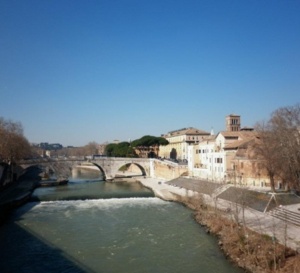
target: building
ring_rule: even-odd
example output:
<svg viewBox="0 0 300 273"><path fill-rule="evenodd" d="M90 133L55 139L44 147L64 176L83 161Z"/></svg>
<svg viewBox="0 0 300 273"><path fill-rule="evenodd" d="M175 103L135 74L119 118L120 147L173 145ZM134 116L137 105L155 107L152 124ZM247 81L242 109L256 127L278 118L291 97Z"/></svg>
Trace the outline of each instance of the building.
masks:
<svg viewBox="0 0 300 273"><path fill-rule="evenodd" d="M241 128L241 118L237 115L230 115L226 117L226 131L221 131L215 136L212 135L204 137L200 142L193 145L188 149L189 166L189 175L212 181L222 183L228 183L252 186L269 186L269 179L265 171L263 170L261 162L257 159L253 153L252 145L256 140L259 134L249 127Z"/></svg>
<svg viewBox="0 0 300 273"><path fill-rule="evenodd" d="M238 149L242 147L247 143L251 142L256 136L256 133L253 131L222 131L212 138L212 136L205 139L201 142L195 145L195 156L193 169L192 174L201 178L218 182L236 182L237 174L233 175L234 165L233 161L236 159Z"/></svg>
<svg viewBox="0 0 300 273"><path fill-rule="evenodd" d="M179 160L188 160L188 147L203 140L203 138L210 135L208 132L191 127L185 128L179 130L171 131L164 135L160 135L169 141L169 144L165 146L160 146L159 156L163 158L169 158Z"/></svg>
<svg viewBox="0 0 300 273"><path fill-rule="evenodd" d="M241 120L239 115L229 114L231 115L226 116L226 131L240 131L241 125Z"/></svg>
<svg viewBox="0 0 300 273"><path fill-rule="evenodd" d="M214 160L215 146L215 140L216 136L212 135L208 136L206 136L202 141L191 146L190 151L193 155L189 157L189 170L191 170L191 174L192 176L196 176L205 179L209 180L208 179L212 180L212 168L213 166L212 161Z"/></svg>
<svg viewBox="0 0 300 273"><path fill-rule="evenodd" d="M58 143L49 144L48 142L44 142L39 144L36 146L44 150L59 150L63 148L63 145L62 145Z"/></svg>
<svg viewBox="0 0 300 273"><path fill-rule="evenodd" d="M234 151L235 154L230 163L230 165L227 169L227 182L229 182L238 185L243 185L259 187L270 187L270 179L264 166L263 161L256 156L253 149L253 145L257 140L257 134L255 137L237 141L232 143L224 149ZM281 187L281 182L277 177L276 183L278 184L274 186Z"/></svg>

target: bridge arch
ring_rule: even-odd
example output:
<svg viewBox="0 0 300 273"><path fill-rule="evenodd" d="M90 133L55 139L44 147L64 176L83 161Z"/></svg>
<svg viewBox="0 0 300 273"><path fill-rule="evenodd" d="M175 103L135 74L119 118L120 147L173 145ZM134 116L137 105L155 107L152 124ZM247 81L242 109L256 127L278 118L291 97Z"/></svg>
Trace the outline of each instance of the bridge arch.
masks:
<svg viewBox="0 0 300 273"><path fill-rule="evenodd" d="M85 160L87 159L47 159L29 160L20 162L19 166L25 165L30 166L34 165L38 165L42 167L51 167L58 174L62 176L66 177L71 175L72 171L76 165L81 165L88 162L91 166L97 167L104 177L104 180L110 180L114 178L119 171L120 167L130 165L136 166L141 172L137 171L137 175L150 176L151 174L151 164L149 159L133 158L124 158L104 157L93 159Z"/></svg>
<svg viewBox="0 0 300 273"><path fill-rule="evenodd" d="M116 164L116 169L119 171L122 167L127 166L125 167L130 167L130 165L134 165L134 166L138 167L138 168L141 172L141 176L146 176L147 174L147 173L144 167L140 164L136 162L123 162L121 163L117 165Z"/></svg>
<svg viewBox="0 0 300 273"><path fill-rule="evenodd" d="M103 174L103 180L106 180L107 176L107 174L103 167L100 165L94 162L90 162L90 163L98 168Z"/></svg>
<svg viewBox="0 0 300 273"><path fill-rule="evenodd" d="M39 171L39 176L42 178L48 178L48 176L52 176L53 175L58 178L66 178L70 173L71 175L72 166L71 168L69 164L63 164L55 162L32 162L28 164L24 163L19 165L22 169L21 174L27 173L29 171L33 168L37 168Z"/></svg>

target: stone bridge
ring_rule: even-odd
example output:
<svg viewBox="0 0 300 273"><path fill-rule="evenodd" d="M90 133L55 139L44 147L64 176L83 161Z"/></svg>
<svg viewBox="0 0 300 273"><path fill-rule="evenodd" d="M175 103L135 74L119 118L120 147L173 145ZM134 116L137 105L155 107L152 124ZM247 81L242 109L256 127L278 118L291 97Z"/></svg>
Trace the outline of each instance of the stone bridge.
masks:
<svg viewBox="0 0 300 273"><path fill-rule="evenodd" d="M128 158L106 157L98 157L100 158L88 159L42 159L30 160L19 162L19 165L25 169L31 166L40 166L44 168L49 170L53 170L57 177L70 177L73 169L77 166L84 165L88 163L97 167L103 174L104 180L110 180L115 178L121 167L128 166L132 164L138 167L141 171L140 175L150 177L158 177L168 179L173 179L182 175L187 172L187 166L179 166L178 164L171 162L166 162L159 160L155 159L143 158Z"/></svg>
<svg viewBox="0 0 300 273"><path fill-rule="evenodd" d="M145 158L117 158L107 157L103 157L101 158L100 158L88 160L88 162L98 167L103 173L106 180L114 178L118 172L120 168L124 166L128 166L132 164L137 166L140 170L141 171L141 175L145 176L149 176L148 177L153 175L153 171L151 171L151 159Z"/></svg>
<svg viewBox="0 0 300 273"><path fill-rule="evenodd" d="M51 170L55 173L57 177L69 177L76 166L85 165L88 163L97 167L103 174L104 180L109 180L115 178L120 168L124 166L128 166L132 164L136 165L140 170L142 176L148 176L148 177L153 175L153 168L151 168L152 162L151 164L151 159L145 158L126 158L104 157L93 159L85 159L44 159L28 160L20 162L19 161L19 165L25 169L31 166L39 166L47 170Z"/></svg>

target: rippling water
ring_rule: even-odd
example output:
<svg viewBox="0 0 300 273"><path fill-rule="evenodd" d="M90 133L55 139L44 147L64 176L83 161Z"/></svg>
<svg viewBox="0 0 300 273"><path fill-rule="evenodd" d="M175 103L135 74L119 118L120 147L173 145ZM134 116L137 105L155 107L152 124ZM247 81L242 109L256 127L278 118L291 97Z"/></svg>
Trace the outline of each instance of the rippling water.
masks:
<svg viewBox="0 0 300 273"><path fill-rule="evenodd" d="M56 201L31 202L15 211L10 220L0 227L0 247L1 251L0 266L0 272L111 272L116 273L139 272L167 272L228 273L242 272L227 261L218 248L215 238L206 234L204 230L193 220L191 211L178 203L166 202L154 197L139 197L127 198L128 191L132 191L133 195L138 193L139 189L108 183L96 181L95 182L71 184L66 187L39 189L35 194L36 198L47 200L52 199ZM104 198L80 200L78 192L82 192L86 196L95 196L96 189L103 191L109 191L111 196L115 192L124 198ZM61 200L66 196L76 196L75 200ZM140 193L145 194L149 190L142 188Z"/></svg>

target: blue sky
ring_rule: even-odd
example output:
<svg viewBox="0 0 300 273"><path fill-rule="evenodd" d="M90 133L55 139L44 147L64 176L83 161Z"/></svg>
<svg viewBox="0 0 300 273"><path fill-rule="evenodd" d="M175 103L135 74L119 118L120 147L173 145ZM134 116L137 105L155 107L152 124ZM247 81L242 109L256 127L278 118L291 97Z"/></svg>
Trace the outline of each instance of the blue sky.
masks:
<svg viewBox="0 0 300 273"><path fill-rule="evenodd" d="M169 131L186 127L194 127L208 131L213 127L215 133L225 129L225 116L232 113L241 115L242 126L252 126L258 121L268 119L272 111L280 107L293 105L300 102L300 1L274 1L178 0L53 0L49 1L33 0L0 0L0 116L23 123L25 135L30 142L58 142L67 145L82 146L93 140L99 143L107 141L135 139L147 134L158 136Z"/></svg>

